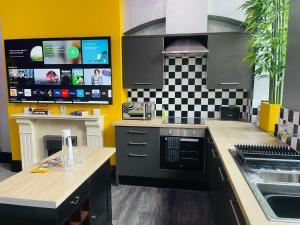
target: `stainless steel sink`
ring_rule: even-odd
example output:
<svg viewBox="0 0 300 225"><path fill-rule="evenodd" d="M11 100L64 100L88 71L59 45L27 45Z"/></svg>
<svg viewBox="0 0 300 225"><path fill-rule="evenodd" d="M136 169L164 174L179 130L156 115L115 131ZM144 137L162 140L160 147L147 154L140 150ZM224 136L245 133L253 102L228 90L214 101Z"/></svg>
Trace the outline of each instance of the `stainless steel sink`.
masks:
<svg viewBox="0 0 300 225"><path fill-rule="evenodd" d="M272 194L274 195L266 195L265 198L268 203L276 215L277 216L281 218L288 218L292 219L295 218L300 219L300 196L284 195Z"/></svg>
<svg viewBox="0 0 300 225"><path fill-rule="evenodd" d="M241 164L239 160L235 156L234 151L231 152L240 170L244 176L247 182L257 199L266 216L270 220L275 221L296 222L300 222L300 170L289 170L267 169L250 168L246 166Z"/></svg>
<svg viewBox="0 0 300 225"><path fill-rule="evenodd" d="M284 183L300 183L300 173L296 171L285 172L281 171L260 171L256 173L264 182L269 183L277 183L275 182Z"/></svg>
<svg viewBox="0 0 300 225"><path fill-rule="evenodd" d="M253 184L257 187L260 192L264 197L270 195L285 195L296 196L300 196L300 185L293 185L283 184L265 183L255 183Z"/></svg>
<svg viewBox="0 0 300 225"><path fill-rule="evenodd" d="M296 221L300 221L300 185L279 184L269 183L255 183L256 188L259 190L259 193L256 193L256 195L262 194L263 198L259 197L258 198L261 202L262 207L269 218L275 220Z"/></svg>

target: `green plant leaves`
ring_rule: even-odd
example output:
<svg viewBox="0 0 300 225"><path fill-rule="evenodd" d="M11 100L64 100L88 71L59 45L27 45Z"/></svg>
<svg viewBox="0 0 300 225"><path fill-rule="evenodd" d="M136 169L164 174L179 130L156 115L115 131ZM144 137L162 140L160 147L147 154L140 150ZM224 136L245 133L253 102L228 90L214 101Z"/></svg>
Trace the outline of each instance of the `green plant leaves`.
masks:
<svg viewBox="0 0 300 225"><path fill-rule="evenodd" d="M270 103L277 103L281 104L282 100L283 86L285 70L286 52L287 42L288 20L289 0L246 0L241 9L245 11L246 17L244 24L246 31L250 33L251 37L249 43L249 49L248 56L243 59L249 61L250 66L255 66L254 75L258 79L266 77L270 79L270 97L269 99Z"/></svg>

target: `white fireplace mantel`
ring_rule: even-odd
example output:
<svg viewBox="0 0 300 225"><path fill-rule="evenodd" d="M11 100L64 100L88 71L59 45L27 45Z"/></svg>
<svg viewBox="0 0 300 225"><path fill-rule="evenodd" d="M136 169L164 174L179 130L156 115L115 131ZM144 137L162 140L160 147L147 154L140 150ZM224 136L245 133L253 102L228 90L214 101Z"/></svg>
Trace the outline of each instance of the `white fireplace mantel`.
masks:
<svg viewBox="0 0 300 225"><path fill-rule="evenodd" d="M19 114L15 114L11 116L16 119L19 126L19 131L21 152L22 168L24 170L48 156L44 150L43 141L43 135L61 135L61 129L71 129L72 135L77 136L78 141L78 145L86 146L96 148L103 147L103 133L104 123L103 116L76 116L55 114L45 115Z"/></svg>

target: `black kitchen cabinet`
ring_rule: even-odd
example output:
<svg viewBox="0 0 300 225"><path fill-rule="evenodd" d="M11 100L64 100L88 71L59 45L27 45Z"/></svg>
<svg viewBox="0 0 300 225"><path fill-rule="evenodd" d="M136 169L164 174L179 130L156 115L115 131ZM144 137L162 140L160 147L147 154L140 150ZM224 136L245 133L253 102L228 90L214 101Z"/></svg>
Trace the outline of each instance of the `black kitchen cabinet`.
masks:
<svg viewBox="0 0 300 225"><path fill-rule="evenodd" d="M209 133L206 140L207 154L207 170L206 179L209 191L209 195L211 202L215 225L246 225L245 221L241 212L241 210L233 192L222 163L220 159L215 146L212 141L211 136L210 138Z"/></svg>
<svg viewBox="0 0 300 225"><path fill-rule="evenodd" d="M163 89L163 78L164 58L162 54L164 47L164 38L161 36L124 36L122 40L123 56L123 88L140 89Z"/></svg>
<svg viewBox="0 0 300 225"><path fill-rule="evenodd" d="M243 60L248 54L248 48L249 34L245 33L219 33L215 34L208 34L208 47L209 51L207 59L207 85L208 89L246 89L250 90L252 88L253 80L253 69L249 67L249 62Z"/></svg>
<svg viewBox="0 0 300 225"><path fill-rule="evenodd" d="M300 43L299 45L300 35L299 29L300 17L299 11L300 5L300 1L289 1L290 7L289 14L288 35L287 49L286 68L286 72L284 84L283 99L283 107L295 110L296 111L300 111L300 104L299 99L300 91L299 86L300 78L299 74L300 66L299 61Z"/></svg>
<svg viewBox="0 0 300 225"><path fill-rule="evenodd" d="M107 165L97 172L93 174L89 181L89 193L90 199L89 203L90 215L90 225L111 224L112 218L112 205L107 203L112 203L111 194L111 167ZM109 164L109 162L106 163Z"/></svg>
<svg viewBox="0 0 300 225"><path fill-rule="evenodd" d="M160 137L159 128L133 127L116 127L116 144L117 154L116 152L117 160L116 172L117 177L120 176L152 177L157 177L159 173L159 167L160 155L159 151L160 141Z"/></svg>

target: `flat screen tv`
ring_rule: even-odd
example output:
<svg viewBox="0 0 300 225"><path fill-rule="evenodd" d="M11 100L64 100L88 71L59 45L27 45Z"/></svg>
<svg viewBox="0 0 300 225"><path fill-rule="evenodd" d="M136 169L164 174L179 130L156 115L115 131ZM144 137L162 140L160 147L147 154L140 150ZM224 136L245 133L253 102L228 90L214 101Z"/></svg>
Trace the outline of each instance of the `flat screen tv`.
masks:
<svg viewBox="0 0 300 225"><path fill-rule="evenodd" d="M4 40L9 98L9 103L57 103L100 104L112 104L112 75L111 58L110 37L85 37L67 38L23 39Z"/></svg>

